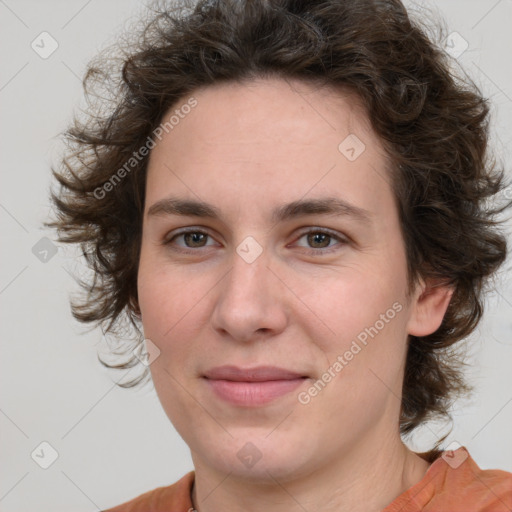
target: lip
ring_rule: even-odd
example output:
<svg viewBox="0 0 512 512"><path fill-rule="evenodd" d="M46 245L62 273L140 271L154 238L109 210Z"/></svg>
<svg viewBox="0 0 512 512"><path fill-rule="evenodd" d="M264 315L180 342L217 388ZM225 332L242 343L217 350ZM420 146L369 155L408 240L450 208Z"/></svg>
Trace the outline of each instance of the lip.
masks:
<svg viewBox="0 0 512 512"><path fill-rule="evenodd" d="M261 366L245 369L229 365L224 365L207 371L204 376L209 379L216 380L224 380L244 382L259 382L277 380L289 380L306 377L304 374L273 366Z"/></svg>
<svg viewBox="0 0 512 512"><path fill-rule="evenodd" d="M210 388L218 397L234 405L241 406L256 406L266 404L291 392L303 383L308 377L299 373L281 368L270 366L263 366L244 369L233 366L220 366L207 371L203 377Z"/></svg>

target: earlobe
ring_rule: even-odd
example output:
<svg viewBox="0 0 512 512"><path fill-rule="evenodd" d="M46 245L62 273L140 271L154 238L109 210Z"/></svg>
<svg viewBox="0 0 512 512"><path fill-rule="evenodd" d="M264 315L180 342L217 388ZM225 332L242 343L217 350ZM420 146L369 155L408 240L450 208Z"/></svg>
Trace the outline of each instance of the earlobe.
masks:
<svg viewBox="0 0 512 512"><path fill-rule="evenodd" d="M450 302L454 291L453 285L447 285L445 281L439 280L433 280L426 282L421 282L417 292L414 297L411 316L408 323L408 333L415 336L426 336L435 332L440 326Z"/></svg>

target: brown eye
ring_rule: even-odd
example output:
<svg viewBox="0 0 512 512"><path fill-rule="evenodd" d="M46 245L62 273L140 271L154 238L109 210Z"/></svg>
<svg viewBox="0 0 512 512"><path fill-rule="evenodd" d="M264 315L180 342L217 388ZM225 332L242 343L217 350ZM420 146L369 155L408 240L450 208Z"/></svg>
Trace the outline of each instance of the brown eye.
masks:
<svg viewBox="0 0 512 512"><path fill-rule="evenodd" d="M207 234L200 232L190 232L182 234L184 240L187 247L202 247L208 236Z"/></svg>
<svg viewBox="0 0 512 512"><path fill-rule="evenodd" d="M312 230L310 230L302 233L298 240L306 239L306 245L298 244L299 246L311 250L305 251L312 255L320 255L328 254L340 249L349 242L348 240L340 234L336 234L324 229L316 229Z"/></svg>
<svg viewBox="0 0 512 512"><path fill-rule="evenodd" d="M306 235L308 242L312 247L317 248L323 248L328 247L330 242L332 238L331 235L320 232L311 232Z"/></svg>
<svg viewBox="0 0 512 512"><path fill-rule="evenodd" d="M206 232L196 229L190 229L188 230L184 230L175 234L171 237L163 241L163 245L170 246L178 251L193 252L194 249L201 249L213 244L207 244L208 239L212 237ZM177 243L177 240L181 240L183 243ZM191 249L192 251L187 251L187 249Z"/></svg>

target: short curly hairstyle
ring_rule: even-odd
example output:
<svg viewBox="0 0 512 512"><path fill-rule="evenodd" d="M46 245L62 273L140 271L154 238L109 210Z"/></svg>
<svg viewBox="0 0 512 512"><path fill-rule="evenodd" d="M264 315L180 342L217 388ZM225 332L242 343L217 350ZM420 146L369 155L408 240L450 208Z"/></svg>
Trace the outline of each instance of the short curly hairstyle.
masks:
<svg viewBox="0 0 512 512"><path fill-rule="evenodd" d="M454 344L471 334L482 316L484 286L506 259L507 241L501 230L499 216L512 201L490 201L500 193L506 200L504 171L488 153L489 105L476 85L464 74L463 78L455 74L452 60L428 34L428 27L412 20L399 0L204 0L179 6L158 3L137 38L116 46L122 54L101 54L89 64L83 83L87 98L96 98L84 122L77 117L64 134L68 149L54 175L61 187L51 195L58 216L49 225L57 228L60 242L79 243L94 278L82 283L87 293L72 305L73 315L82 322L95 322L114 334L126 318L140 331L137 279L148 154L131 163L133 168L126 171L126 162L144 146L162 121L163 115L189 97L197 88L225 82L243 83L258 78L298 79L310 83L353 91L361 99L368 117L386 149L407 257L408 294L420 279L433 278L455 289L441 326L436 332L424 337L409 336L400 420L400 434L406 434L432 417L447 417L454 398L472 390L463 377L463 361ZM137 361L127 350L130 360L120 365L103 364L112 368L131 368ZM125 171L114 184L111 178L124 166ZM122 386L126 387L140 383L142 377Z"/></svg>

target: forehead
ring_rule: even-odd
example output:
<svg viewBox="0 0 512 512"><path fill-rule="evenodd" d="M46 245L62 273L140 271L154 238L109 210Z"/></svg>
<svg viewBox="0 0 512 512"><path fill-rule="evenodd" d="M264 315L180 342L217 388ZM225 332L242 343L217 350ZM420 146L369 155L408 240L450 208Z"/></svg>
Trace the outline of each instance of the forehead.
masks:
<svg viewBox="0 0 512 512"><path fill-rule="evenodd" d="M330 146L344 134L354 133L374 135L363 104L356 94L345 88L335 89L297 80L270 78L239 82L220 83L196 89L191 95L197 100L197 106L174 127L168 139L174 139L177 145L181 138L189 135L187 128L194 130L199 143L221 144L225 146L231 141L249 146L259 143L296 143L302 146L309 144L316 146ZM188 97L184 97L168 110L171 114L187 101ZM244 147L238 147L239 152L243 152ZM164 115L164 120L169 116Z"/></svg>
<svg viewBox="0 0 512 512"><path fill-rule="evenodd" d="M372 129L362 105L356 96L345 90L321 89L305 82L277 79L263 79L250 82L219 84L199 89L191 93L198 104L166 133L151 152L148 170L147 203L160 199L171 191L189 197L222 199L226 208L230 206L229 198L236 200L238 209L271 209L271 205L297 199L308 195L338 195L363 208L389 207L392 198L387 169L388 160L379 139ZM163 116L163 122L190 98L186 97Z"/></svg>

